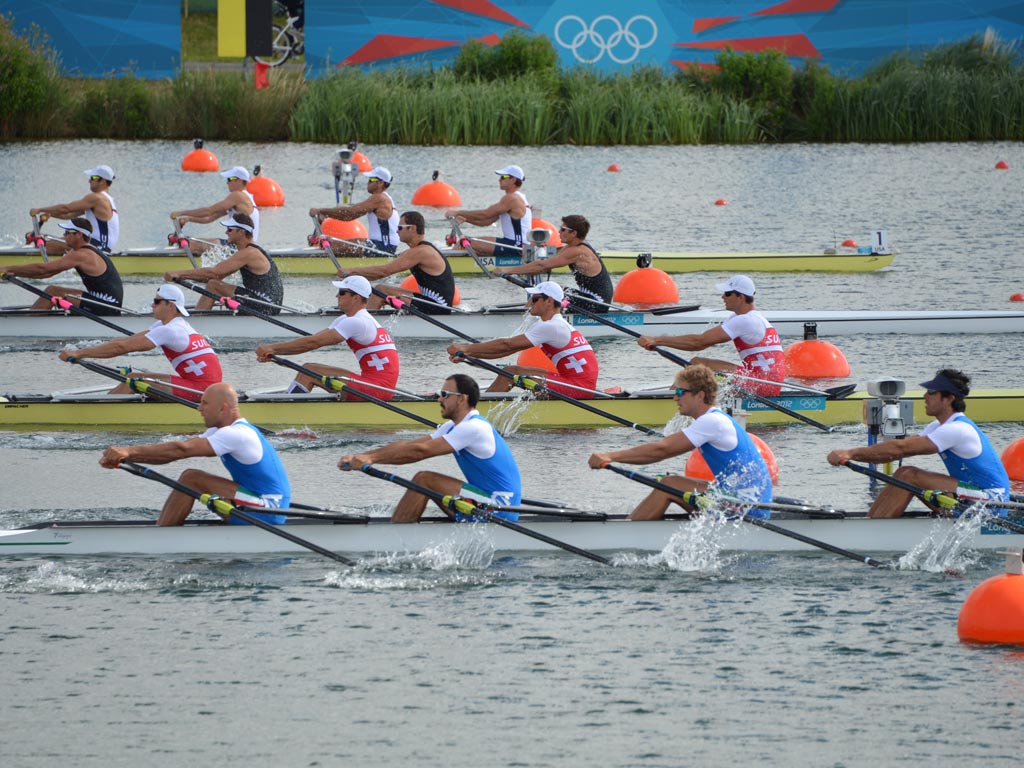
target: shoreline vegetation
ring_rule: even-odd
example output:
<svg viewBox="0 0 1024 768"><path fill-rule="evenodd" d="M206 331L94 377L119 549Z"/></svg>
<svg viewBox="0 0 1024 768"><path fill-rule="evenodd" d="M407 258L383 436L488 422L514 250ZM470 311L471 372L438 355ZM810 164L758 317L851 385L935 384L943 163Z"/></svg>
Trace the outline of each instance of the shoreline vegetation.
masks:
<svg viewBox="0 0 1024 768"><path fill-rule="evenodd" d="M668 73L651 66L613 75L562 67L548 38L511 32L497 46L467 43L451 67L365 71L347 67L328 77L306 81L300 71L271 71L271 87L258 91L242 71L184 70L173 79L144 80L131 76L94 80L61 77L58 57L37 32L28 38L14 36L7 18L0 17L0 141L84 138L115 139L188 139L202 135L206 140L345 142L416 145L606 145L973 141L1024 140L1024 71L1014 43L1006 43L991 34L937 47L917 58L897 53L856 79L841 78L813 60L794 68L781 53L720 53L716 68Z"/></svg>

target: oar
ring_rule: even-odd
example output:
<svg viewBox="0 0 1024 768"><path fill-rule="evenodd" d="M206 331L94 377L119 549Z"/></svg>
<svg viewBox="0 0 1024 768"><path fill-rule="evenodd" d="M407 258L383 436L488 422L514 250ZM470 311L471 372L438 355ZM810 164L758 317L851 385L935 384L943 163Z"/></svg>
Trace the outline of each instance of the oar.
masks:
<svg viewBox="0 0 1024 768"><path fill-rule="evenodd" d="M194 282L183 278L175 278L174 281L202 295L209 297L222 304L232 311L256 317L303 336L311 335L310 333L280 320L274 317L258 311L237 300L230 297L221 296Z"/></svg>
<svg viewBox="0 0 1024 768"><path fill-rule="evenodd" d="M822 423L772 400L741 387L736 387L741 394L789 416L829 433L834 432L836 428ZM568 305L573 311L639 339L641 334L612 321L596 313L592 313L582 308L570 301ZM691 365L690 361L678 356L659 347L655 346L651 349L663 357L681 366L685 367ZM524 284L509 275L501 275L507 280L524 288Z"/></svg>
<svg viewBox="0 0 1024 768"><path fill-rule="evenodd" d="M2 276L7 280L45 299L52 304L64 310L87 318L127 336L133 336L133 332L101 317L81 307L62 297L50 294L43 290L12 275L6 273Z"/></svg>
<svg viewBox="0 0 1024 768"><path fill-rule="evenodd" d="M504 377L511 379L514 385L526 390L545 395L563 401L624 426L629 427L653 436L660 436L662 434L646 426L628 421L628 420L551 389L531 378L517 374L513 374L500 367L458 351L456 355L472 365Z"/></svg>
<svg viewBox="0 0 1024 768"><path fill-rule="evenodd" d="M201 268L195 257L192 250L190 240L182 234L182 226L179 217L173 217L174 234L167 238L173 244L178 246L182 250L189 260L194 269Z"/></svg>
<svg viewBox="0 0 1024 768"><path fill-rule="evenodd" d="M198 410L198 404L194 402L178 396L167 390L153 386L145 380L128 376L114 368L73 356L69 356L67 361L72 364L76 364L88 370L126 384L134 391L146 397L154 397L186 406L194 410ZM254 424L253 426L265 435L276 435L274 431Z"/></svg>
<svg viewBox="0 0 1024 768"><path fill-rule="evenodd" d="M890 563L832 545L770 523L762 519L750 517L745 513L739 513L738 517L742 521L804 543L874 567L892 567ZM681 490L661 482L652 477L633 470L629 470L607 463L603 468L680 499L701 509L713 508L717 500L714 496ZM758 503L741 501L742 504L761 507L765 505Z"/></svg>
<svg viewBox="0 0 1024 768"><path fill-rule="evenodd" d="M349 566L357 566L356 561L333 552L312 542L303 539L246 512L230 502L213 494L203 493L157 472L148 467L132 462L120 462L119 468L141 477L154 480L195 499L207 506L210 510L226 518L231 514L246 522L274 534L304 548ZM273 513L277 510L265 509L266 512Z"/></svg>
<svg viewBox="0 0 1024 768"><path fill-rule="evenodd" d="M322 230L322 226L318 216L311 214L310 217L312 219L314 227L314 233L310 240L311 245L318 245L330 259L336 269L340 272L342 268L334 253L330 243L330 239L325 236Z"/></svg>
<svg viewBox="0 0 1024 768"><path fill-rule="evenodd" d="M469 515L475 515L501 526L567 551L606 565L612 565L611 561L602 556L555 539L493 514L491 505L482 506L478 503L457 497L443 494L394 474L381 471L368 464L360 467L361 471L371 476L386 480L423 495L447 509Z"/></svg>
<svg viewBox="0 0 1024 768"><path fill-rule="evenodd" d="M493 278L494 276L478 256L472 246L470 239L462 234L460 227L456 218L452 217L450 221L452 228L456 235L460 244L473 259L480 270L489 278Z"/></svg>
<svg viewBox="0 0 1024 768"><path fill-rule="evenodd" d="M46 248L46 242L41 233L41 226L49 217L47 214L31 215L32 223L33 243L38 249L44 262L48 262L49 258Z"/></svg>
<svg viewBox="0 0 1024 768"><path fill-rule="evenodd" d="M928 505L935 505L951 512L958 508L965 510L977 504L1017 508L1019 504L1009 501L974 499L963 497L953 491L928 490L860 464L848 461L843 465L854 471L909 492ZM989 523L1016 533L1024 533L1024 526L989 513L986 519Z"/></svg>
<svg viewBox="0 0 1024 768"><path fill-rule="evenodd" d="M397 310L401 311L403 310L450 333L455 336L472 343L477 343L478 340L449 326L435 317L416 308L410 303L405 301L398 297L386 293L375 286L372 290L374 294L380 297L388 304Z"/></svg>

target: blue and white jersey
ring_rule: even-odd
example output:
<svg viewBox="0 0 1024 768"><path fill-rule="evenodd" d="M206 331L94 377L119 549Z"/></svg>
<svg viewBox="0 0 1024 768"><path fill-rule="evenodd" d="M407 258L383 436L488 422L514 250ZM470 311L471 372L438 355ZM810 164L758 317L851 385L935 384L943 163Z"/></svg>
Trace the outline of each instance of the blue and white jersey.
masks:
<svg viewBox="0 0 1024 768"><path fill-rule="evenodd" d="M772 484L769 470L759 451L743 427L730 416L713 407L681 432L699 449L714 476L714 486L728 494L749 501L770 503L772 499ZM747 513L749 517L770 518L770 511L756 508Z"/></svg>
<svg viewBox="0 0 1024 768"><path fill-rule="evenodd" d="M520 190L513 193L522 198L525 206L525 211L522 219L515 219L507 212L499 214L498 222L502 232L502 237L516 245L522 245L525 239L525 234L529 232L532 227L532 209L525 196Z"/></svg>
<svg viewBox="0 0 1024 768"><path fill-rule="evenodd" d="M100 221L91 209L84 212L84 217L89 221L92 228L92 234L89 240L95 246L108 253L115 248L119 238L119 217L115 203L111 195L105 191L98 192L109 200L112 212L111 218L107 221Z"/></svg>
<svg viewBox="0 0 1024 768"><path fill-rule="evenodd" d="M240 487L261 498L267 508L281 508L290 506L290 483L282 463L275 449L255 427L244 419L239 419L230 425L222 428L212 428L203 434L228 471L231 477ZM284 515L278 515L270 522L285 523Z"/></svg>
<svg viewBox="0 0 1024 768"><path fill-rule="evenodd" d="M392 203L392 215L387 219L380 219L373 210L367 214L367 223L368 239L379 245L389 248L396 248L400 241L398 237L398 230L400 215L391 196L386 192L382 192Z"/></svg>
<svg viewBox="0 0 1024 768"><path fill-rule="evenodd" d="M445 422L431 436L442 437L452 446L456 460L468 484L499 498L509 500L501 502L508 505L518 505L521 500L521 478L517 465L509 447L500 434L474 409L458 425L451 421Z"/></svg>
<svg viewBox="0 0 1024 768"><path fill-rule="evenodd" d="M1009 493L1010 482L1008 475L997 454L987 437L974 422L961 413L956 413L944 423L935 421L927 425L919 434L929 439L937 448L947 471L963 485L980 490L993 491L1001 489L1004 494ZM1004 495L995 498L1008 498Z"/></svg>

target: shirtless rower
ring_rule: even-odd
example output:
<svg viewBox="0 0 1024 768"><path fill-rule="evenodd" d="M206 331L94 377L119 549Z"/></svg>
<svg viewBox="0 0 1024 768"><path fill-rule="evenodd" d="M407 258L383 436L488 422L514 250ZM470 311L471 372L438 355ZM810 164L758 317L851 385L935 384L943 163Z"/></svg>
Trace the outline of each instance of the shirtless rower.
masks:
<svg viewBox="0 0 1024 768"><path fill-rule="evenodd" d="M29 212L31 216L45 215L50 217L67 220L83 216L89 223L89 243L107 254L111 253L116 246L119 235L119 218L115 202L109 192L115 177L113 170L108 165L100 165L83 172L89 177L90 192L81 199L66 203L43 207L31 208ZM51 240L46 243L47 255L58 255L66 251L66 245L58 240Z"/></svg>
<svg viewBox="0 0 1024 768"><path fill-rule="evenodd" d="M221 223L226 229L228 243L237 249L231 256L212 267L165 272L164 279L169 282L182 279L206 282L208 290L221 296L237 298L254 309L265 314L275 315L280 313L283 299L283 283L277 266L272 257L260 246L253 241L254 222L246 214L237 214ZM214 306L214 299L203 295L195 306L199 310L208 310ZM242 287L225 282L225 278L237 272L241 274ZM256 301L249 301L249 296Z"/></svg>
<svg viewBox="0 0 1024 768"><path fill-rule="evenodd" d="M524 238L532 227L532 212L529 202L520 189L525 181L525 176L521 166L510 165L494 172L499 176L499 187L503 193L498 202L488 208L475 210L453 209L446 211L445 218L452 218L459 222L484 227L499 221L502 231L502 236L497 238L473 238L473 250L480 255L510 256L521 257Z"/></svg>

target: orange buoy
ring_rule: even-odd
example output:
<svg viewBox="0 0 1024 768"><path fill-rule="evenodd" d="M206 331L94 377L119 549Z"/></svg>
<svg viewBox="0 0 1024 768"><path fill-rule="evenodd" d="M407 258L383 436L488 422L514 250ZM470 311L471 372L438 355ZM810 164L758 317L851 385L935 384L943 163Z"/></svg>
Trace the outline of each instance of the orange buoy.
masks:
<svg viewBox="0 0 1024 768"><path fill-rule="evenodd" d="M615 163L613 163L608 166L607 171L610 172L620 172L621 169L619 165Z"/></svg>
<svg viewBox="0 0 1024 768"><path fill-rule="evenodd" d="M1010 300L1014 302L1019 302L1024 301L1024 293L1018 293L1011 295Z"/></svg>
<svg viewBox="0 0 1024 768"><path fill-rule="evenodd" d="M1011 481L1024 481L1024 436L1011 443L1001 454L1001 461L1008 474Z"/></svg>
<svg viewBox="0 0 1024 768"><path fill-rule="evenodd" d="M957 623L958 635L961 641L983 643L1006 644L1024 644L1024 578L1020 550L1014 550L1007 553L1006 564L1006 573L987 579L972 590L962 606Z"/></svg>
<svg viewBox="0 0 1024 768"><path fill-rule="evenodd" d="M727 206L727 202L724 198L720 198L715 200L714 205L719 206Z"/></svg>
<svg viewBox="0 0 1024 768"><path fill-rule="evenodd" d="M407 290L415 292L419 292L419 287L415 276L410 274L400 282L400 287ZM457 285L454 291L452 306L458 306L461 302L461 296Z"/></svg>
<svg viewBox="0 0 1024 768"><path fill-rule="evenodd" d="M260 175L261 168L258 164L254 169L253 177L247 185L246 189L253 197L258 207L280 207L285 205L285 196L281 187L271 178Z"/></svg>
<svg viewBox="0 0 1024 768"><path fill-rule="evenodd" d="M359 220L353 220L345 221L332 218L326 218L322 223L321 228L324 234L330 237L347 240L367 239L368 233L364 225Z"/></svg>
<svg viewBox="0 0 1024 768"><path fill-rule="evenodd" d="M679 298L678 288L670 275L656 268L648 267L634 270L622 276L614 290L613 300L617 302L645 305L650 304L673 303L678 302Z"/></svg>
<svg viewBox="0 0 1024 768"><path fill-rule="evenodd" d="M193 141L194 149L185 156L181 162L181 170L189 172L212 172L219 171L219 161L213 153L203 148L203 140L198 138Z"/></svg>
<svg viewBox="0 0 1024 768"><path fill-rule="evenodd" d="M519 353L516 364L520 366L532 367L542 369L552 373L558 372L551 360L543 351L540 347L534 346Z"/></svg>
<svg viewBox="0 0 1024 768"><path fill-rule="evenodd" d="M419 205L441 207L460 206L462 202L459 193L450 185L437 179L438 174L435 170L433 180L422 185L415 191L411 199L412 205Z"/></svg>
<svg viewBox="0 0 1024 768"><path fill-rule="evenodd" d="M367 172L372 170L374 167L366 155L358 151L354 151L352 161L357 166L357 170L361 172Z"/></svg>
<svg viewBox="0 0 1024 768"><path fill-rule="evenodd" d="M842 247L852 248L856 248L858 245L856 241L852 238L848 238L842 242Z"/></svg>
<svg viewBox="0 0 1024 768"><path fill-rule="evenodd" d="M691 452L687 460L684 472L687 477L711 481L714 476L698 448ZM748 433L765 462L774 485L778 482L779 470L777 461L774 454L764 441L756 435Z"/></svg>
<svg viewBox="0 0 1024 768"><path fill-rule="evenodd" d="M1001 170L1005 170L1009 169L1008 163L1004 160L999 160L995 165L995 169Z"/></svg>
<svg viewBox="0 0 1024 768"><path fill-rule="evenodd" d="M533 217L531 225L535 228L542 228L546 230L550 233L550 239L548 245L553 246L560 249L563 245L558 228L551 223L538 217Z"/></svg>
<svg viewBox="0 0 1024 768"><path fill-rule="evenodd" d="M841 378L849 376L851 371L849 364L842 352L834 345L816 338L816 323L805 323L804 340L795 342L783 351L788 374L794 377L808 379L831 378Z"/></svg>

